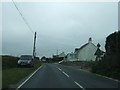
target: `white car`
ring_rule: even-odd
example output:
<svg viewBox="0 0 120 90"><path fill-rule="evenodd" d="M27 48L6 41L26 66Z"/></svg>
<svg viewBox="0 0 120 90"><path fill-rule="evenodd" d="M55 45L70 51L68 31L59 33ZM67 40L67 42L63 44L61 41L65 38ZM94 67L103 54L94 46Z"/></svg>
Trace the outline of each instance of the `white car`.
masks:
<svg viewBox="0 0 120 90"><path fill-rule="evenodd" d="M19 60L18 61L18 66L33 66L33 59L32 55L21 55Z"/></svg>

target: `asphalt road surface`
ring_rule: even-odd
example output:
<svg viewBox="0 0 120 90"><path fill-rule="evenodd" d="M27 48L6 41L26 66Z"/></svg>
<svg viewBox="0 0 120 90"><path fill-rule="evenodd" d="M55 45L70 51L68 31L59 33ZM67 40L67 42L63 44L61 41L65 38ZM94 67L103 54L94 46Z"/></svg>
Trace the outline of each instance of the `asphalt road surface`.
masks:
<svg viewBox="0 0 120 90"><path fill-rule="evenodd" d="M105 78L101 76L98 76L98 75L83 71L77 68L66 66L58 64L44 64L29 80L20 87L21 88L80 88L81 90L85 90L87 88L118 88L119 86L119 85L118 81L110 80L112 79Z"/></svg>

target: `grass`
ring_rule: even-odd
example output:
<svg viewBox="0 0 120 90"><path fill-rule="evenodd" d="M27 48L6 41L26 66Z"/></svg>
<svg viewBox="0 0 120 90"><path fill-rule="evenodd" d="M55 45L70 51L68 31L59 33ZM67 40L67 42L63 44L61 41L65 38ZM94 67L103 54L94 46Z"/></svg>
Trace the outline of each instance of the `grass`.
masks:
<svg viewBox="0 0 120 90"><path fill-rule="evenodd" d="M15 68L16 67L17 69L17 64L18 58L17 57L9 56L2 56L2 70L13 68Z"/></svg>
<svg viewBox="0 0 120 90"><path fill-rule="evenodd" d="M0 70L0 89L2 89L2 70Z"/></svg>
<svg viewBox="0 0 120 90"><path fill-rule="evenodd" d="M2 88L10 88L11 85L15 85L16 84L24 78L36 70L41 64L42 63L38 60L34 60L34 67L30 68L26 67L19 67L18 69L16 61L18 59L15 57L11 57L7 56L6 58L6 56L2 58L3 62L2 77Z"/></svg>
<svg viewBox="0 0 120 90"><path fill-rule="evenodd" d="M2 89L2 56L0 54L0 89Z"/></svg>

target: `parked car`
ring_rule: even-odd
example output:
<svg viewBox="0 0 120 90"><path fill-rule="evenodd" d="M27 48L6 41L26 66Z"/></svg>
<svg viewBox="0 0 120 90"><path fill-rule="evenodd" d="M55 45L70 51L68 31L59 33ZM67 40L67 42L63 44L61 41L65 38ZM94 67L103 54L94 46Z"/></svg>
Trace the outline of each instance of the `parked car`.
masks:
<svg viewBox="0 0 120 90"><path fill-rule="evenodd" d="M21 55L18 61L18 66L33 66L33 59L32 55Z"/></svg>

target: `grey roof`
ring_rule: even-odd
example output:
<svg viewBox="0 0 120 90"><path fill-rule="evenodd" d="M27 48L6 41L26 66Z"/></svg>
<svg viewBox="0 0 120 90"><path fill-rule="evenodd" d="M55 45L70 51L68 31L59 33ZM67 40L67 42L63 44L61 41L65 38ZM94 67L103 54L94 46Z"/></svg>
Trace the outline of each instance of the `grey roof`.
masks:
<svg viewBox="0 0 120 90"><path fill-rule="evenodd" d="M78 53L78 52L89 44L90 43L87 43L85 44L79 48L76 48L74 53ZM96 47L93 43L92 44Z"/></svg>
<svg viewBox="0 0 120 90"><path fill-rule="evenodd" d="M95 53L94 55L103 55L103 53L106 53L98 48Z"/></svg>

